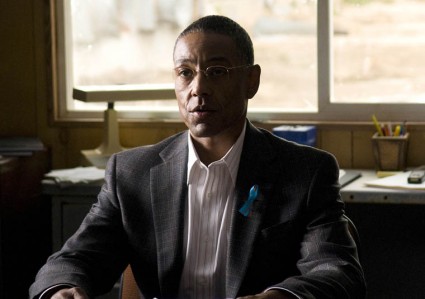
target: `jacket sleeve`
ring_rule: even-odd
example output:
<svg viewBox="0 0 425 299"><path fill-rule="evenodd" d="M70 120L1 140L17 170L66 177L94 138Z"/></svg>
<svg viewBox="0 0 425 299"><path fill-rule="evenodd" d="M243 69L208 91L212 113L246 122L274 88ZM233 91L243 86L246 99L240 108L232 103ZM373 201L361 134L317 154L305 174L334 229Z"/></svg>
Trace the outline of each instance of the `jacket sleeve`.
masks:
<svg viewBox="0 0 425 299"><path fill-rule="evenodd" d="M75 234L68 239L61 250L51 255L46 263L39 271L33 284L30 288L30 298L36 298L48 288L60 284L78 286L84 289L89 296L93 297L100 294L105 293L111 289L120 276L127 263L126 258L126 235L124 231L117 196L115 192L115 158L113 157L110 162L106 172L105 182L98 196L98 200L92 207Z"/></svg>
<svg viewBox="0 0 425 299"><path fill-rule="evenodd" d="M347 220L344 215L343 204L339 194L338 171L337 161L330 155L323 155L324 158L313 175L308 191L304 218L305 228L300 247L300 258L297 263L300 274L288 278L276 286L290 290L302 298L365 298L365 284L364 275L359 260L356 245L353 238L349 232Z"/></svg>

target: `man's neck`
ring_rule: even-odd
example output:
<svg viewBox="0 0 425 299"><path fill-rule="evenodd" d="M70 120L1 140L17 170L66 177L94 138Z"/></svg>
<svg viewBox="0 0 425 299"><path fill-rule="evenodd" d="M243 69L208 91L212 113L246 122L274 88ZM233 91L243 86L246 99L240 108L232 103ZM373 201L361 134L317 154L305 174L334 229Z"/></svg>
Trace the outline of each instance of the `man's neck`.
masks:
<svg viewBox="0 0 425 299"><path fill-rule="evenodd" d="M240 130L232 132L230 135L228 131L226 134L221 134L209 137L192 137L192 141L200 160L204 165L208 165L215 161L221 160L235 143L243 130L243 126Z"/></svg>

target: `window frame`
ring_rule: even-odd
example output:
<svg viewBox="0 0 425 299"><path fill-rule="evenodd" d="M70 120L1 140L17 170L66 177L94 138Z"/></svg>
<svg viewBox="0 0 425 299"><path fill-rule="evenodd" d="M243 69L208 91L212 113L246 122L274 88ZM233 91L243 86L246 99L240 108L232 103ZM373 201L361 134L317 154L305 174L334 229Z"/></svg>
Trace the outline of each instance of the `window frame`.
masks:
<svg viewBox="0 0 425 299"><path fill-rule="evenodd" d="M332 102L333 94L333 75L332 71L333 61L332 57L333 21L332 9L333 5L331 0L318 0L317 5L317 82L318 110L311 112L266 112L248 111L248 118L254 121L263 122L302 122L306 123L319 122L371 122L371 114L375 114L383 121L405 121L419 123L424 123L425 103L340 103ZM54 120L58 122L103 120L103 111L82 111L68 110L67 103L67 98L72 97L73 90L72 77L72 63L67 51L71 42L70 25L70 16L64 11L70 11L70 1L60 0L50 0L51 4L52 59L53 75ZM146 111L119 111L117 116L121 119L132 121L149 121L180 120L177 109L152 110ZM139 91L141 97L152 95L152 90L144 89ZM171 87L159 91L167 95L174 94ZM105 109L107 104L105 100Z"/></svg>

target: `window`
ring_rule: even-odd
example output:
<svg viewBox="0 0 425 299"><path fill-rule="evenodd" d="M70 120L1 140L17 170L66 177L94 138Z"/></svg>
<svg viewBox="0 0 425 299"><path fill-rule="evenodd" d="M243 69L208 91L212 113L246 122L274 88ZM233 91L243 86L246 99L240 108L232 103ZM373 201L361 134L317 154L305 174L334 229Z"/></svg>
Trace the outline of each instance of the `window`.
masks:
<svg viewBox="0 0 425 299"><path fill-rule="evenodd" d="M422 53L425 46L425 24L423 20L425 5L425 1L408 1L404 0L380 1L341 1L337 1L334 10L334 37L333 41L334 59L334 82L335 102L371 102L394 103L425 103L425 61Z"/></svg>
<svg viewBox="0 0 425 299"><path fill-rule="evenodd" d="M72 88L76 86L97 87L107 91L111 85L132 88L163 90L163 98L172 100L149 100L149 92L141 102L117 102L115 106L123 118L178 119L177 107L172 95L172 50L177 34L195 18L208 14L221 14L229 16L243 25L250 32L255 48L256 62L262 66L262 78L259 92L250 103L249 113L251 119L264 120L292 120L369 121L371 114L375 113L382 119L421 121L425 105L425 63L421 50L425 44L424 25L420 18L420 12L425 10L425 2L420 0L261 0L53 0L55 5L57 49L57 99L59 118L100 117L107 104L84 103L72 99Z"/></svg>

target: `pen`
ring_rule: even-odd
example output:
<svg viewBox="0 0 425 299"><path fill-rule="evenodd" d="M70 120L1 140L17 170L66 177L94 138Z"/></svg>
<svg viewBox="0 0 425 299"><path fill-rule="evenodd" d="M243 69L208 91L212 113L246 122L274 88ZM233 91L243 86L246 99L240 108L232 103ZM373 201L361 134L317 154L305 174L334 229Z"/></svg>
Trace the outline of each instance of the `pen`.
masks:
<svg viewBox="0 0 425 299"><path fill-rule="evenodd" d="M388 122L387 126L388 130L388 136L393 136L393 127L391 122Z"/></svg>
<svg viewBox="0 0 425 299"><path fill-rule="evenodd" d="M375 115L373 113L372 118L373 121L379 136L384 136L382 129Z"/></svg>
<svg viewBox="0 0 425 299"><path fill-rule="evenodd" d="M400 135L405 135L407 132L407 127L406 122L405 120L401 126L401 130Z"/></svg>

